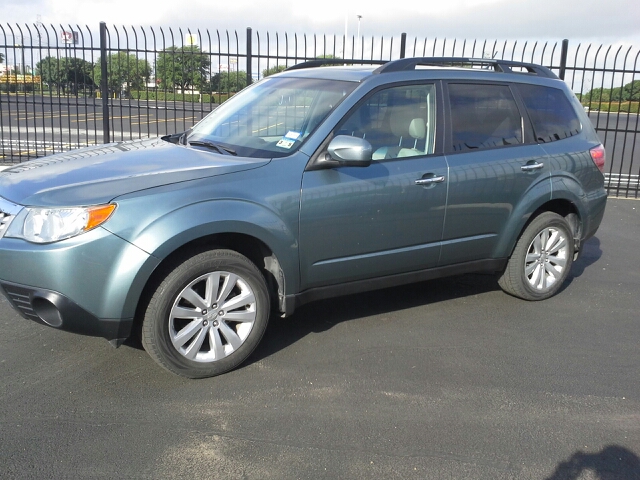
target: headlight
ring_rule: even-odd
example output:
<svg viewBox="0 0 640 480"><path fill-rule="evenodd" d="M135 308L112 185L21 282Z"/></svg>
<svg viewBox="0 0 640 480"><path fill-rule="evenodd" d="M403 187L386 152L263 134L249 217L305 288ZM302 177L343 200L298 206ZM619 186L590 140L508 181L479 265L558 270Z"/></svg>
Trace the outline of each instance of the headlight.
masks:
<svg viewBox="0 0 640 480"><path fill-rule="evenodd" d="M116 207L115 203L101 206L85 207L57 208L45 208L25 207L16 217L5 234L5 237L21 238L34 243L50 243L66 239L88 231L104 223L111 215Z"/></svg>

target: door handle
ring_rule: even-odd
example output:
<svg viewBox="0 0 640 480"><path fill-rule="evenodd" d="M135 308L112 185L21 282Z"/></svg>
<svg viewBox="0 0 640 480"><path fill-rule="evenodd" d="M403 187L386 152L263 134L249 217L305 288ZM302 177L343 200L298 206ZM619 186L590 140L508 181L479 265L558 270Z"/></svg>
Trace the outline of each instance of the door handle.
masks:
<svg viewBox="0 0 640 480"><path fill-rule="evenodd" d="M443 176L435 176L433 177L427 178L423 178L416 180L415 179L415 184L418 185L424 186L426 185L430 185L443 182L446 178Z"/></svg>
<svg viewBox="0 0 640 480"><path fill-rule="evenodd" d="M521 170L526 172L530 171L534 171L540 169L544 167L544 163L531 163L533 164L528 164L521 167Z"/></svg>

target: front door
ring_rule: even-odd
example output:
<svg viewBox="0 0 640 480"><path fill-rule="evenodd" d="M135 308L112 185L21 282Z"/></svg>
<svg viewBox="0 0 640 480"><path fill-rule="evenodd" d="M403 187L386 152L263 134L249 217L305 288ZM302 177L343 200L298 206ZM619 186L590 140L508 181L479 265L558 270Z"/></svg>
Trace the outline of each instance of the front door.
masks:
<svg viewBox="0 0 640 480"><path fill-rule="evenodd" d="M439 258L446 200L448 170L445 156L435 154L436 90L433 84L399 86L378 91L355 108L337 128L335 134L356 135L370 142L374 149L372 165L365 167L343 167L306 171L303 175L300 218L301 288L305 289L419 270L436 266Z"/></svg>

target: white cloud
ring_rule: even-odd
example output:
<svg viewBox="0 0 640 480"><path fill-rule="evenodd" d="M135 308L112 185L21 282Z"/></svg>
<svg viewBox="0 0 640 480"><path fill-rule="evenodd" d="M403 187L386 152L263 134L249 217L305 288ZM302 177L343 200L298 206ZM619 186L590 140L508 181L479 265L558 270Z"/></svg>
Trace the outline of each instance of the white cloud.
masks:
<svg viewBox="0 0 640 480"><path fill-rule="evenodd" d="M394 0L385 3L360 0L323 0L319 2L305 2L286 0L274 0L258 3L253 0L234 0L227 2L213 2L209 0L191 0L184 2L160 2L154 0L5 0L3 7L3 21L34 23L38 14L45 24L86 25L96 31L99 21L105 21L108 25L161 26L181 26L185 28L239 31L242 36L244 28L251 26L261 32L277 32L340 35L344 33L346 17L349 35L355 35L357 27L356 15L362 15L361 34L366 37L397 36L403 32L420 37L474 38L599 39L612 42L640 40L640 9L632 7L627 0L609 0L605 6L600 0L569 1L547 0L454 0L417 2L413 0Z"/></svg>

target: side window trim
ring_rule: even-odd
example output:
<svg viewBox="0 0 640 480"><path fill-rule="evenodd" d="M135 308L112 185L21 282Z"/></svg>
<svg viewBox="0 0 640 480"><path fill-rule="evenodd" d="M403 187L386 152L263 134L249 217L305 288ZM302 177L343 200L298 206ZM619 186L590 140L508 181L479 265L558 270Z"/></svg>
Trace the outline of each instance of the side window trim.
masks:
<svg viewBox="0 0 640 480"><path fill-rule="evenodd" d="M521 116L523 139L523 145L528 145L537 144L534 131L533 124L528 111L522 99L516 83L510 83L509 86Z"/></svg>

